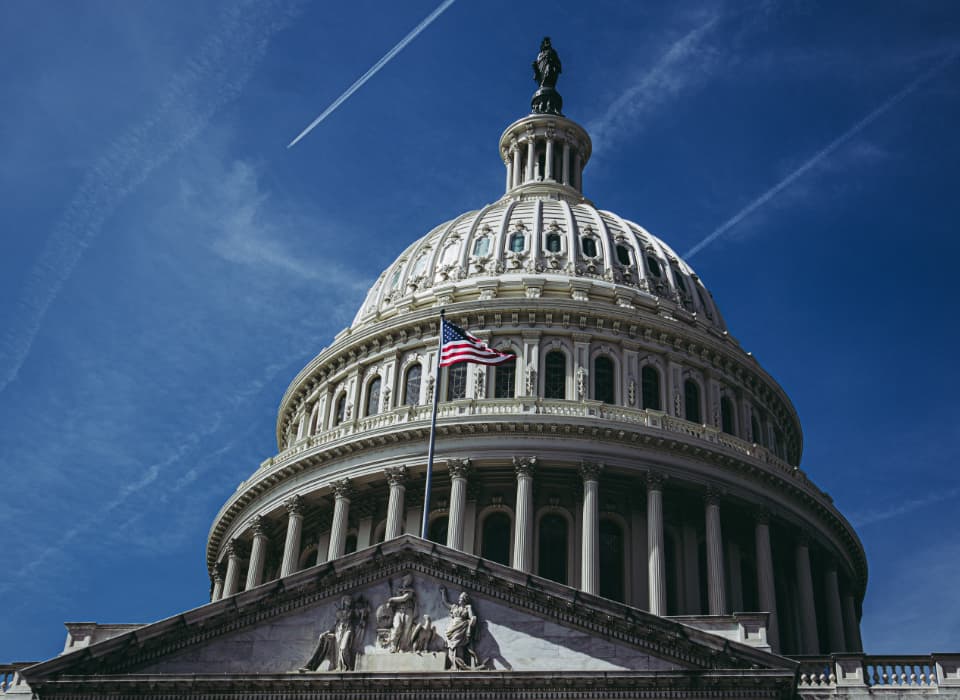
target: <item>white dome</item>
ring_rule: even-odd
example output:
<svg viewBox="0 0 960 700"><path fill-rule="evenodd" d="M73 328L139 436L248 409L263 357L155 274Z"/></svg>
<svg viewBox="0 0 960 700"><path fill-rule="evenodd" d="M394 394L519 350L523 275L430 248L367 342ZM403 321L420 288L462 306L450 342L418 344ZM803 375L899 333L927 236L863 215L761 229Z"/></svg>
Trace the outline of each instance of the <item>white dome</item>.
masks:
<svg viewBox="0 0 960 700"><path fill-rule="evenodd" d="M582 200L571 203L567 197L548 199L510 195L482 209L469 212L440 225L407 248L379 277L354 319L353 328L388 317L397 311L476 298L563 296L576 298L577 290L587 284L591 289L590 297L606 297L623 306L639 295L658 300L665 310L691 316L718 330L726 330L721 315L694 271L669 246L640 226Z"/></svg>

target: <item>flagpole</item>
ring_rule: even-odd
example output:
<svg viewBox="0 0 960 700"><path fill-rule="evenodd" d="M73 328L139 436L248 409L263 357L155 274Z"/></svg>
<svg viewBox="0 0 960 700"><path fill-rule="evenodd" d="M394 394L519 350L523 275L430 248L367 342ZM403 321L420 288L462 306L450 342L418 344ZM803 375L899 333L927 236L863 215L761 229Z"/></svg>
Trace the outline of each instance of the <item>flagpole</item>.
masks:
<svg viewBox="0 0 960 700"><path fill-rule="evenodd" d="M428 452L428 457L423 507L421 534L422 539L428 539L428 524L430 509L430 497L432 485L432 477L435 443L435 435L441 379L440 374L440 365L443 343L444 309L441 309L440 314L441 321L438 334L438 351L436 369L436 375L434 383L433 401Z"/></svg>

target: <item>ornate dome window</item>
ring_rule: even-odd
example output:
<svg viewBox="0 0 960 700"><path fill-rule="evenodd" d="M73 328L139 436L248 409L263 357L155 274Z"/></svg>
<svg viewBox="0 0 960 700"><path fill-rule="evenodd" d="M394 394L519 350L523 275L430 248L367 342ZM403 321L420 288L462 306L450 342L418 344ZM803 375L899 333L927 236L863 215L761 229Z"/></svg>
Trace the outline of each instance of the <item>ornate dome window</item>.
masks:
<svg viewBox="0 0 960 700"><path fill-rule="evenodd" d="M450 366L447 369L447 383L446 400L449 401L466 398L467 370L467 365L463 363Z"/></svg>
<svg viewBox="0 0 960 700"><path fill-rule="evenodd" d="M732 401L726 396L722 396L720 402L721 424L722 431L728 434L735 435L734 410Z"/></svg>
<svg viewBox="0 0 960 700"><path fill-rule="evenodd" d="M525 234L521 229L511 234L509 241L509 251L515 253L520 253L524 252L526 244L526 238Z"/></svg>
<svg viewBox="0 0 960 700"><path fill-rule="evenodd" d="M689 421L697 423L702 423L701 404L701 395L699 383L691 379L687 379L684 383L684 408L685 418Z"/></svg>
<svg viewBox="0 0 960 700"><path fill-rule="evenodd" d="M490 237L487 235L483 235L475 240L473 248L473 255L476 257L485 257L489 255L490 251Z"/></svg>
<svg viewBox="0 0 960 700"><path fill-rule="evenodd" d="M422 372L422 367L420 363L414 363L407 369L404 387L404 405L411 406L415 406L419 404Z"/></svg>
<svg viewBox="0 0 960 700"><path fill-rule="evenodd" d="M334 415L334 426L341 424L345 418L346 406L346 394L344 391L337 400Z"/></svg>
<svg viewBox="0 0 960 700"><path fill-rule="evenodd" d="M594 399L602 402L611 404L615 403L614 373L614 366L613 361L609 356L601 355L596 358L594 362Z"/></svg>
<svg viewBox="0 0 960 700"><path fill-rule="evenodd" d="M651 255L646 256L647 265L651 274L655 277L660 278L663 276L663 272L661 266L659 262L655 257Z"/></svg>
<svg viewBox="0 0 960 700"><path fill-rule="evenodd" d="M515 394L516 374L516 360L513 359L496 366L494 370L494 398L514 398Z"/></svg>
<svg viewBox="0 0 960 700"><path fill-rule="evenodd" d="M641 392L642 408L647 409L661 410L660 372L654 367L646 364L641 371Z"/></svg>
<svg viewBox="0 0 960 700"><path fill-rule="evenodd" d="M629 266L632 264L630 250L625 244L617 244L615 249L618 262L624 266Z"/></svg>
<svg viewBox="0 0 960 700"><path fill-rule="evenodd" d="M373 416L379 413L380 396L382 383L381 378L377 375L369 384L367 390L367 395L366 416Z"/></svg>
<svg viewBox="0 0 960 700"><path fill-rule="evenodd" d="M547 252L554 253L562 253L562 237L555 230L546 235L545 241L545 245Z"/></svg>
<svg viewBox="0 0 960 700"><path fill-rule="evenodd" d="M511 519L505 512L492 512L483 521L482 527L481 556L486 559L509 566L510 560Z"/></svg>
<svg viewBox="0 0 960 700"><path fill-rule="evenodd" d="M567 558L569 530L567 519L558 513L547 513L539 520L538 547L538 564L537 573L542 577L567 585Z"/></svg>
<svg viewBox="0 0 960 700"><path fill-rule="evenodd" d="M597 239L591 236L583 236L581 239L581 248L585 257L594 258L598 257L598 252Z"/></svg>
<svg viewBox="0 0 960 700"><path fill-rule="evenodd" d="M623 527L614 519L609 517L599 520L599 570L604 573L600 578L600 595L606 598L622 602L625 598L624 533Z"/></svg>
<svg viewBox="0 0 960 700"><path fill-rule="evenodd" d="M554 350L547 353L545 359L544 390L544 398L555 399L566 399L567 362L565 353L559 350Z"/></svg>

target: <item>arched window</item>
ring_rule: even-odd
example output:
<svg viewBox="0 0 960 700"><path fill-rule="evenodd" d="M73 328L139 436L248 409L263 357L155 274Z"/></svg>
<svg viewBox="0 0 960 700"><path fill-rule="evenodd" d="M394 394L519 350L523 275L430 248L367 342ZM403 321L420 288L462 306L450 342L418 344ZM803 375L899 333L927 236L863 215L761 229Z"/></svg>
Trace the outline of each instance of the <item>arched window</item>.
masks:
<svg viewBox="0 0 960 700"><path fill-rule="evenodd" d="M552 232L547 234L546 239L546 248L548 252L557 253L561 252L562 246L561 236L558 233Z"/></svg>
<svg viewBox="0 0 960 700"><path fill-rule="evenodd" d="M516 359L511 359L495 367L494 384L494 398L513 398L515 394L516 368Z"/></svg>
<svg viewBox="0 0 960 700"><path fill-rule="evenodd" d="M566 398L566 355L562 351L554 350L547 353L545 359L544 392L544 398L562 399Z"/></svg>
<svg viewBox="0 0 960 700"><path fill-rule="evenodd" d="M489 253L490 243L490 236L483 236L475 240L473 251L473 255L481 257L485 256Z"/></svg>
<svg viewBox="0 0 960 700"><path fill-rule="evenodd" d="M581 246L584 256L592 258L597 257L598 253L597 243L596 239L588 236L586 236L581 238Z"/></svg>
<svg viewBox="0 0 960 700"><path fill-rule="evenodd" d="M725 396L722 396L720 401L721 423L721 428L723 432L731 435L735 434L734 419L734 411L733 404L729 397Z"/></svg>
<svg viewBox="0 0 960 700"><path fill-rule="evenodd" d="M448 516L444 515L434 518L430 523L428 529L428 539L433 542L444 545L447 543L448 525Z"/></svg>
<svg viewBox="0 0 960 700"><path fill-rule="evenodd" d="M653 276L658 278L662 277L662 270L658 260L654 257L651 254L646 257L648 267L650 272Z"/></svg>
<svg viewBox="0 0 960 700"><path fill-rule="evenodd" d="M564 517L556 513L548 513L541 518L539 524L538 551L538 566L537 571L540 576L567 585L568 522Z"/></svg>
<svg viewBox="0 0 960 700"><path fill-rule="evenodd" d="M614 378L614 367L613 362L608 356L598 356L594 362L594 399L606 403L615 403Z"/></svg>
<svg viewBox="0 0 960 700"><path fill-rule="evenodd" d="M660 376L659 372L654 366L646 365L641 369L641 378L642 408L647 409L662 410L661 405Z"/></svg>
<svg viewBox="0 0 960 700"><path fill-rule="evenodd" d="M525 245L525 234L521 231L517 231L510 236L509 243L509 248L511 252L520 253L524 251Z"/></svg>
<svg viewBox="0 0 960 700"><path fill-rule="evenodd" d="M465 363L460 363L447 368L448 379L447 386L447 400L463 399L466 395L467 367Z"/></svg>
<svg viewBox="0 0 960 700"><path fill-rule="evenodd" d="M346 393L342 393L338 399L335 407L334 422L335 426L343 422L345 416L346 398Z"/></svg>
<svg viewBox="0 0 960 700"><path fill-rule="evenodd" d="M481 556L486 559L510 566L510 531L511 525L509 516L501 512L493 512L484 519L482 527L482 535Z"/></svg>
<svg viewBox="0 0 960 700"><path fill-rule="evenodd" d="M624 554L624 536L623 529L616 521L609 519L601 519L599 525L599 594L606 598L622 602L624 601L624 573L625 569Z"/></svg>
<svg viewBox="0 0 960 700"><path fill-rule="evenodd" d="M686 294L688 291L686 283L682 274L678 268L673 267L674 278L677 286L680 291Z"/></svg>
<svg viewBox="0 0 960 700"><path fill-rule="evenodd" d="M700 387L693 379L687 379L684 383L684 394L685 416L687 420L698 423L701 423L700 396Z"/></svg>
<svg viewBox="0 0 960 700"><path fill-rule="evenodd" d="M757 444L764 446L765 444L764 434L762 428L762 420L757 409L753 409L751 413L751 423L752 441Z"/></svg>
<svg viewBox="0 0 960 700"><path fill-rule="evenodd" d="M619 263L624 266L629 266L631 263L630 249L625 245L619 243L616 247L616 254Z"/></svg>
<svg viewBox="0 0 960 700"><path fill-rule="evenodd" d="M357 551L358 545L358 539L356 534L352 533L347 535L345 542L344 554L349 554Z"/></svg>
<svg viewBox="0 0 960 700"><path fill-rule="evenodd" d="M404 390L404 405L411 406L415 406L419 404L422 369L420 363L414 363L407 369Z"/></svg>
<svg viewBox="0 0 960 700"><path fill-rule="evenodd" d="M366 416L374 416L379 412L381 387L382 382L380 377L377 377L368 384L367 395Z"/></svg>

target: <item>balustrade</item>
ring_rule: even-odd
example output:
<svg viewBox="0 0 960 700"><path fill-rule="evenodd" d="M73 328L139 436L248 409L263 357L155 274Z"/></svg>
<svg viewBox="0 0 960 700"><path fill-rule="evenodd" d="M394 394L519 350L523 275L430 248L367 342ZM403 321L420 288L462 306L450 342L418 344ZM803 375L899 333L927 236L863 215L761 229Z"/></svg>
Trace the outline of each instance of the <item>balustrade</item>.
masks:
<svg viewBox="0 0 960 700"><path fill-rule="evenodd" d="M795 657L800 664L797 674L798 691L840 689L847 687L867 687L881 689L895 689L900 693L913 691L922 692L949 686L956 687L960 686L957 670L960 666L960 654L936 655L872 656L857 654L837 654L828 656L811 656Z"/></svg>

